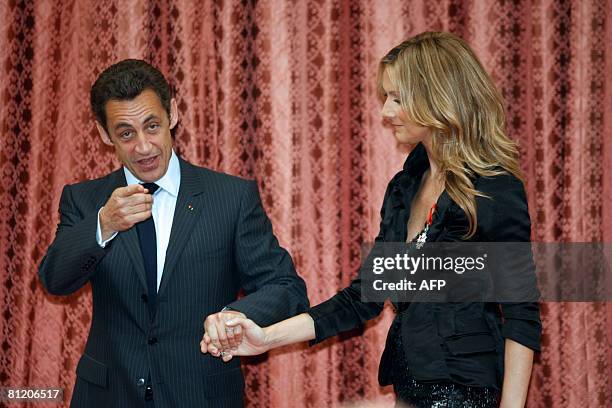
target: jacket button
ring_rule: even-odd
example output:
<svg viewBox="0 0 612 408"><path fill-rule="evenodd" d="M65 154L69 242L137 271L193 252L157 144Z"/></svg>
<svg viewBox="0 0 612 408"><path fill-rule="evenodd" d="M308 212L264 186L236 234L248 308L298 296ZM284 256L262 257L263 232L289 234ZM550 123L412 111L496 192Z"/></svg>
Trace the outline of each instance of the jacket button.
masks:
<svg viewBox="0 0 612 408"><path fill-rule="evenodd" d="M141 300L145 303L149 302L148 301L148 296L146 294L142 294L141 296Z"/></svg>
<svg viewBox="0 0 612 408"><path fill-rule="evenodd" d="M148 340L148 344L151 345L152 345L156 344L158 340L157 339L156 337L150 337Z"/></svg>
<svg viewBox="0 0 612 408"><path fill-rule="evenodd" d="M139 378L136 383L138 387L139 386L140 388L140 386L144 386L145 385L145 381L144 378Z"/></svg>

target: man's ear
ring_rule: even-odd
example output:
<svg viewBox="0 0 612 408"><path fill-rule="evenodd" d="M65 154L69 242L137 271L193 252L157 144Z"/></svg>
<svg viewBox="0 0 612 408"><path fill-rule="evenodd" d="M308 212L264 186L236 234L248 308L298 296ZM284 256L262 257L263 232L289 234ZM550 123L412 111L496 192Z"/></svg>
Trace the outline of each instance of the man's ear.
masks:
<svg viewBox="0 0 612 408"><path fill-rule="evenodd" d="M175 98L172 98L170 102L170 109L169 128L172 129L175 127L178 122L178 109L177 104Z"/></svg>
<svg viewBox="0 0 612 408"><path fill-rule="evenodd" d="M101 124L97 121L96 122L96 127L102 140L104 144L111 146L115 146L114 145L109 136L108 133Z"/></svg>

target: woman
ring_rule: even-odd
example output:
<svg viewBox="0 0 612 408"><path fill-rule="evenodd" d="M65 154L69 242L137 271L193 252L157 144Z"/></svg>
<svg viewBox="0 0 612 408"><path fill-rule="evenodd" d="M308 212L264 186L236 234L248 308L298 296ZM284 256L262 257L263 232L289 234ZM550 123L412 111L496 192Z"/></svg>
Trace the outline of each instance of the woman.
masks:
<svg viewBox="0 0 612 408"><path fill-rule="evenodd" d="M491 242L530 241L530 223L525 194L519 167L517 145L504 134L504 115L501 97L469 46L459 38L447 33L427 32L405 41L390 51L380 62L378 79L384 121L393 128L397 142L414 146L402 170L389 182L381 212L381 224L377 242L441 242L458 241ZM539 351L541 327L538 303L465 303L423 303L397 304L397 315L390 330L379 371L380 385L392 384L400 402L419 407L463 406L468 407L521 407L525 404L534 351ZM362 302L359 278L332 298L302 314L262 329L248 319L236 318L226 322L227 332L216 335L212 341L206 333L201 344L202 350L227 361L234 356L259 354L279 346L309 340L314 344L343 331L351 329L378 315L384 303Z"/></svg>

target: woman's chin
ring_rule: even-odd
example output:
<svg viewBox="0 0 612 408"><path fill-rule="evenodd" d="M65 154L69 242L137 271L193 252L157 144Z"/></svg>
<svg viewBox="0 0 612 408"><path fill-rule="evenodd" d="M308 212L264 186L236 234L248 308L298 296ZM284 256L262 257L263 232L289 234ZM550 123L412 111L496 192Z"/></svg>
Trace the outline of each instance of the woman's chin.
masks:
<svg viewBox="0 0 612 408"><path fill-rule="evenodd" d="M399 146L400 145L405 145L409 148L417 144L423 140L421 138L413 137L412 137L408 135L398 133L400 132L395 132L394 136Z"/></svg>

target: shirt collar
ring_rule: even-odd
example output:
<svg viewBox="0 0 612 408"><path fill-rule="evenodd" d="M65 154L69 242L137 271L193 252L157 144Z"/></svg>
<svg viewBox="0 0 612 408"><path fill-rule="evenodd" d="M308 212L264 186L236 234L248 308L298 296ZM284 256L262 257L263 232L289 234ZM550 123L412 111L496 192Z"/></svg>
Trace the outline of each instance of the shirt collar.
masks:
<svg viewBox="0 0 612 408"><path fill-rule="evenodd" d="M418 143L411 151L409 155L404 164L403 169L412 175L420 178L423 172L429 168L429 161L426 150L422 143Z"/></svg>
<svg viewBox="0 0 612 408"><path fill-rule="evenodd" d="M181 175L180 172L180 165L176 153L172 150L171 158L170 158L167 171L160 179L154 182L161 188L173 196L177 197L180 184ZM133 175L128 168L124 166L123 168L127 184L129 185L134 184L141 184L142 182Z"/></svg>

